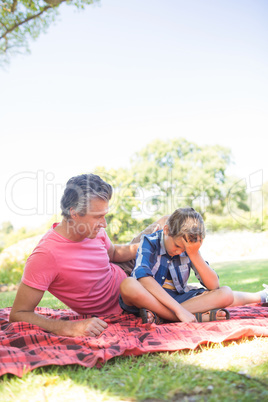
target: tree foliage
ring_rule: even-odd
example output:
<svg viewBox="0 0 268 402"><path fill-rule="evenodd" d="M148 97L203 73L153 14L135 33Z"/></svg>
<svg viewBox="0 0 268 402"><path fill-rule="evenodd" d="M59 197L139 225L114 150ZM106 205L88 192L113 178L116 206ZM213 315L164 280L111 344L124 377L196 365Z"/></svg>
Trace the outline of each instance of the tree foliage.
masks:
<svg viewBox="0 0 268 402"><path fill-rule="evenodd" d="M128 241L141 230L161 216L172 213L176 208L188 206L192 206L206 218L206 214L223 214L230 207L238 209L248 210L247 201L246 186L236 178L230 177L225 173L231 161L231 153L229 149L218 145L210 146L200 146L185 139L180 138L167 141L155 140L135 155L128 169L110 169L98 168L95 172L114 187L114 194L110 206L110 211L107 217L107 231L111 239L115 242L123 242Z"/></svg>
<svg viewBox="0 0 268 402"><path fill-rule="evenodd" d="M128 242L139 232L145 228L143 227L152 223L152 219L138 219L141 217L139 203L141 202L137 196L138 190L137 186L133 179L133 176L130 170L122 168L108 170L103 167L99 167L93 172L99 175L113 187L113 195L109 205L109 213L106 218L107 222L107 233L114 243L121 243Z"/></svg>
<svg viewBox="0 0 268 402"><path fill-rule="evenodd" d="M37 38L41 32L45 32L58 15L60 6L64 3L80 8L84 8L85 5L94 3L98 0L13 0L0 0L0 58L2 62L8 62L11 54L25 52L29 52L29 40Z"/></svg>
<svg viewBox="0 0 268 402"><path fill-rule="evenodd" d="M226 170L231 161L231 153L230 149L217 145L207 145L201 146L181 138L168 141L157 140L153 142L136 154L133 160L132 167L135 182L140 186L147 189L152 195L151 200L152 207L155 204L155 210L159 213L169 213L176 208L188 205L195 208L205 216L205 212L220 213L223 211L228 193L229 180L226 176ZM244 201L246 197L245 188L239 188L236 200Z"/></svg>
<svg viewBox="0 0 268 402"><path fill-rule="evenodd" d="M14 231L14 228L11 222L9 221L4 221L6 222L2 222L0 231L4 233L5 234L9 234Z"/></svg>

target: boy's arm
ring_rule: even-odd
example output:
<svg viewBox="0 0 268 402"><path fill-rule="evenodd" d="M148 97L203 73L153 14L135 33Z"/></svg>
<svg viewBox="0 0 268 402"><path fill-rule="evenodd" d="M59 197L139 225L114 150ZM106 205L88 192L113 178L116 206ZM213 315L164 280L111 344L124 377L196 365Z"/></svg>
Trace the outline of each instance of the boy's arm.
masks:
<svg viewBox="0 0 268 402"><path fill-rule="evenodd" d="M200 253L199 250L202 244L202 240L195 242L191 242L187 239L182 238L182 241L185 247L188 256L201 277L202 282L206 287L207 289L212 290L219 288L219 280L217 275L215 271L205 262Z"/></svg>
<svg viewBox="0 0 268 402"><path fill-rule="evenodd" d="M76 321L70 321L50 319L34 312L35 307L39 304L43 296L44 292L21 283L18 290L9 318L10 322L24 321L42 328L57 335L72 337L79 336L86 336L91 337L98 336L108 326L107 323L95 317L89 319Z"/></svg>

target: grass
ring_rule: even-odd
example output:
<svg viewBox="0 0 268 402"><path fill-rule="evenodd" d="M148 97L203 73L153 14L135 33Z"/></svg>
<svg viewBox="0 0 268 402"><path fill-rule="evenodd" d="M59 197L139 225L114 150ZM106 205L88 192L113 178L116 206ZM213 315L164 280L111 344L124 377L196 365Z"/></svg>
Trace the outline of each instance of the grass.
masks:
<svg viewBox="0 0 268 402"><path fill-rule="evenodd" d="M268 400L268 338L247 338L234 342L225 342L221 344L211 344L200 347L194 351L183 351L172 353L162 353L150 354L137 357L117 357L107 362L101 369L80 367L76 365L72 366L53 366L37 369L27 374L21 379L11 375L4 375L0 382L0 399L5 402L14 401L90 401L136 401L157 402L166 400L171 401L250 401ZM235 290L252 291L261 290L263 282L267 281L267 273L268 260L254 262L248 261L229 263L215 264L215 268L219 275L222 285L228 285ZM63 304L59 302L51 295L46 294L40 305L55 308L64 308ZM0 293L0 308L12 305L15 296L15 292Z"/></svg>

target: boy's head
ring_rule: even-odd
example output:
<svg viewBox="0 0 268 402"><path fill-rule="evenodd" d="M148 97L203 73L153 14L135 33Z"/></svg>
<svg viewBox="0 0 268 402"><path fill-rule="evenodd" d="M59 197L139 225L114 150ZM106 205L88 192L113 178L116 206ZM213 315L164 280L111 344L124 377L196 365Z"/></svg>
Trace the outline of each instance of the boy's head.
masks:
<svg viewBox="0 0 268 402"><path fill-rule="evenodd" d="M205 228L203 220L200 214L190 207L180 208L174 211L168 219L164 228L164 235L165 245L168 253L172 256L181 253L186 250L181 239L182 238L187 241L191 242L195 242L202 241L205 236Z"/></svg>

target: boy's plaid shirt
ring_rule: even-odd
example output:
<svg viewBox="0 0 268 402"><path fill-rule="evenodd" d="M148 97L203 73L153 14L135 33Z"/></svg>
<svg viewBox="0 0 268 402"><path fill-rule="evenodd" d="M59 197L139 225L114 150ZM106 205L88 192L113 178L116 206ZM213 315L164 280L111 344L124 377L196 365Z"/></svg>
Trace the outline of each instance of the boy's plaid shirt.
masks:
<svg viewBox="0 0 268 402"><path fill-rule="evenodd" d="M180 293L184 293L190 273L191 268L193 269L197 278L203 287L200 275L192 263L186 252L183 252L182 254L171 257L167 252L164 245L164 238L163 229L152 234L143 236L137 253L136 264L131 275L132 276L137 279L148 276L152 276L162 287L167 277L172 277L173 280L172 270L177 276L177 281L173 281L177 291Z"/></svg>

